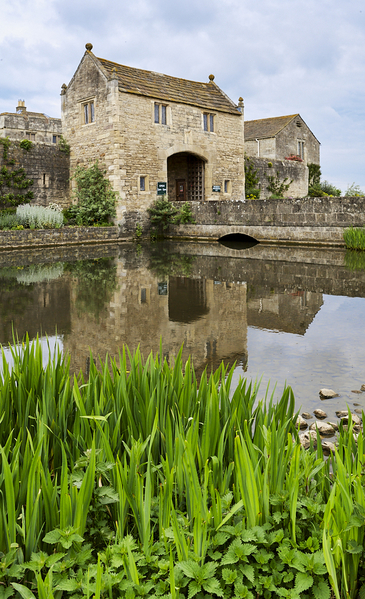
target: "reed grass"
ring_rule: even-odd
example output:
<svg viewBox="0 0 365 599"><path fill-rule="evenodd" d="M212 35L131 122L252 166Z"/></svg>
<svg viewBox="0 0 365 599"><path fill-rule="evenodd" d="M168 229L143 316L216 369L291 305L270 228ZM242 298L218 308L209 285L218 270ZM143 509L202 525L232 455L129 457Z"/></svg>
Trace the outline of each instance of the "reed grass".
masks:
<svg viewBox="0 0 365 599"><path fill-rule="evenodd" d="M330 599L329 580L338 599L356 596L363 559L364 519L364 446L361 432L355 441L351 420L348 431L341 429L337 454L325 461L320 449L304 451L298 443L294 395L288 386L278 401L266 395L260 399L258 386L242 380L232 389L232 373L222 365L208 378L206 371L198 382L190 360L183 364L181 350L171 367L161 352L144 360L138 350L133 354L123 347L118 360L100 361L97 368L92 358L89 377L70 377L69 360L58 351L43 368L41 344L27 340L12 349L14 367L10 369L2 352L3 363L0 390L0 597L15 590L21 596L67 597L212 596L251 598L255 595Z"/></svg>
<svg viewBox="0 0 365 599"><path fill-rule="evenodd" d="M355 228L351 227L344 230L343 235L345 243L347 249L354 250L360 250L365 251L365 228Z"/></svg>

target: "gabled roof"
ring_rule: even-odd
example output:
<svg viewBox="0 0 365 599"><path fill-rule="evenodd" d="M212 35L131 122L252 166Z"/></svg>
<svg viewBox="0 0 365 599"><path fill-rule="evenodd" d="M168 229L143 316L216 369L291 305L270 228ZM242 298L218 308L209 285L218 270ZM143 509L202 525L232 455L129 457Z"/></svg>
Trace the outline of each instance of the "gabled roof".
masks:
<svg viewBox="0 0 365 599"><path fill-rule="evenodd" d="M274 137L295 118L299 117L301 116L298 114L255 120L245 122L244 133L244 138L246 141L251 140L271 138Z"/></svg>
<svg viewBox="0 0 365 599"><path fill-rule="evenodd" d="M87 50L85 54L91 56L108 78L117 77L118 81L119 91L150 97L161 101L182 103L197 106L205 109L229 113L240 116L241 114L234 102L216 85L212 79L209 83L196 82L159 73L140 69L123 65L97 57L92 52Z"/></svg>

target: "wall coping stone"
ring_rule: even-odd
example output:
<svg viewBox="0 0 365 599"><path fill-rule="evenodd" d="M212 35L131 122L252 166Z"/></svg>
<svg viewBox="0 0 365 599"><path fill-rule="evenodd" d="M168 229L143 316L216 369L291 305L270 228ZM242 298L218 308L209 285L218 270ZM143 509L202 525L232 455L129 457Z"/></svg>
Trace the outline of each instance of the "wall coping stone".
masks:
<svg viewBox="0 0 365 599"><path fill-rule="evenodd" d="M119 226L111 226L109 227L64 227L57 229L39 229L33 230L29 229L21 230L0 231L0 250L21 248L28 247L69 245L109 243L112 241L119 241Z"/></svg>

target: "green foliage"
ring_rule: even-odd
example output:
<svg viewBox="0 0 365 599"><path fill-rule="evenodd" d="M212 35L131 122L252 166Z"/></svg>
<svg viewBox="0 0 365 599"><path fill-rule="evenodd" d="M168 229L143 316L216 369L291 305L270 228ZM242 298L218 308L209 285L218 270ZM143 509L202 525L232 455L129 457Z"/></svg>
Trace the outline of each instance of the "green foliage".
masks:
<svg viewBox="0 0 365 599"><path fill-rule="evenodd" d="M177 225L182 224L195 223L189 202L185 202L178 210L164 195L163 197L157 199L148 210L152 227L152 231L156 231L156 234L162 235L166 232L170 225Z"/></svg>
<svg viewBox="0 0 365 599"><path fill-rule="evenodd" d="M115 207L117 194L112 189L110 181L105 177L106 171L101 169L97 160L94 164L88 167L82 166L77 167L73 176L76 182L77 188L75 194L77 203L69 208L64 214L71 224L75 223L81 226L89 226L110 224L110 222L116 215L116 209Z"/></svg>
<svg viewBox="0 0 365 599"><path fill-rule="evenodd" d="M308 178L308 183L310 188L316 186L320 186L321 170L320 165L312 163L309 163L308 166L309 175Z"/></svg>
<svg viewBox="0 0 365 599"><path fill-rule="evenodd" d="M0 138L0 143L3 147L2 164L0 170L0 207L5 208L26 203L33 199L34 195L28 188L33 185L33 180L26 178L25 170L22 168L14 169L15 160L8 157L9 150L11 147L11 141L7 138ZM12 190L28 190L24 193L17 193Z"/></svg>
<svg viewBox="0 0 365 599"><path fill-rule="evenodd" d="M135 235L135 240L138 241L141 239L143 232L142 226L138 223L136 224Z"/></svg>
<svg viewBox="0 0 365 599"><path fill-rule="evenodd" d="M181 349L171 367L163 357L163 351L144 360L138 350L132 355L123 347L118 361L101 362L98 370L91 355L89 376L70 377L70 358L57 353L44 363L40 343L26 341L12 348L13 368L8 367L3 354L0 388L0 596L10 597L14 589L22 597L68 599L159 597L192 597L320 599L331 599L331 590L342 599L356 597L357 583L364 574L365 497L363 491L364 437L360 431L355 442L351 417L347 431L340 427L337 453L325 461L320 449L303 450L298 441L293 393L288 387L277 403L267 394L260 400L258 387L240 379L232 389L233 372L222 366L208 378L205 371L198 381L190 360L183 364Z"/></svg>
<svg viewBox="0 0 365 599"><path fill-rule="evenodd" d="M321 182L320 186L322 191L327 195L330 196L341 196L341 190L328 182L326 179L325 181Z"/></svg>
<svg viewBox="0 0 365 599"><path fill-rule="evenodd" d="M352 184L348 186L344 194L345 197L361 197L365 196L365 192L361 190L360 186L354 183L352 183Z"/></svg>
<svg viewBox="0 0 365 599"><path fill-rule="evenodd" d="M185 202L180 209L177 214L175 218L174 224L195 224L195 220L189 202Z"/></svg>
<svg viewBox="0 0 365 599"><path fill-rule="evenodd" d="M34 229L40 229L59 228L63 226L63 215L59 211L52 208L34 205L33 206L27 205L22 205L17 207L16 217L17 217L19 223L24 227Z"/></svg>
<svg viewBox="0 0 365 599"><path fill-rule="evenodd" d="M259 199L260 195L259 182L259 178L257 169L254 169L251 159L247 156L245 156L245 162L244 166L245 172L245 197L248 199Z"/></svg>
<svg viewBox="0 0 365 599"><path fill-rule="evenodd" d="M168 247L162 247L156 252L152 252L148 268L162 281L166 279L170 276L185 276L187 277L191 275L192 266L197 256L172 253Z"/></svg>
<svg viewBox="0 0 365 599"><path fill-rule="evenodd" d="M284 194L289 188L293 180L292 180L287 183L289 177L285 177L282 181L279 172L276 172L276 175L268 175L266 176L269 183L267 189L272 195L270 196L274 199L278 199L283 198Z"/></svg>
<svg viewBox="0 0 365 599"><path fill-rule="evenodd" d="M58 144L59 150L64 153L68 155L70 154L70 146L65 138L61 134Z"/></svg>
<svg viewBox="0 0 365 599"><path fill-rule="evenodd" d="M24 139L19 142L20 149L21 148L28 152L31 149L33 144L31 140L27 139Z"/></svg>
<svg viewBox="0 0 365 599"><path fill-rule="evenodd" d="M343 230L343 235L345 243L347 249L354 250L358 250L365 251L365 228L355 228L351 227Z"/></svg>
<svg viewBox="0 0 365 599"><path fill-rule="evenodd" d="M76 307L79 314L85 313L93 316L98 320L101 313L110 301L113 294L117 287L117 280L116 265L114 259L103 258L102 259L78 261L65 264L65 271L69 273L77 278Z"/></svg>

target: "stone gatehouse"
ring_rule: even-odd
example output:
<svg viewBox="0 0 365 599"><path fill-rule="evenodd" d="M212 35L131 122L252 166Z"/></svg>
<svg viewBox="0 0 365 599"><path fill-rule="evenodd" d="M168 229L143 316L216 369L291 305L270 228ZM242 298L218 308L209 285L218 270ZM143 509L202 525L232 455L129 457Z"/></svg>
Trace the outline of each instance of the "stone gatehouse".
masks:
<svg viewBox="0 0 365 599"><path fill-rule="evenodd" d="M94 56L91 44L86 44L86 51L69 85L63 84L61 94L63 134L71 147L71 172L79 164L87 165L97 160L106 166L108 177L119 197L116 219L120 222L132 212L144 213L158 195L166 194L170 200L244 200L244 125L242 97L237 105L227 97L214 81L214 76L210 74L208 83L195 82L122 65Z"/></svg>

